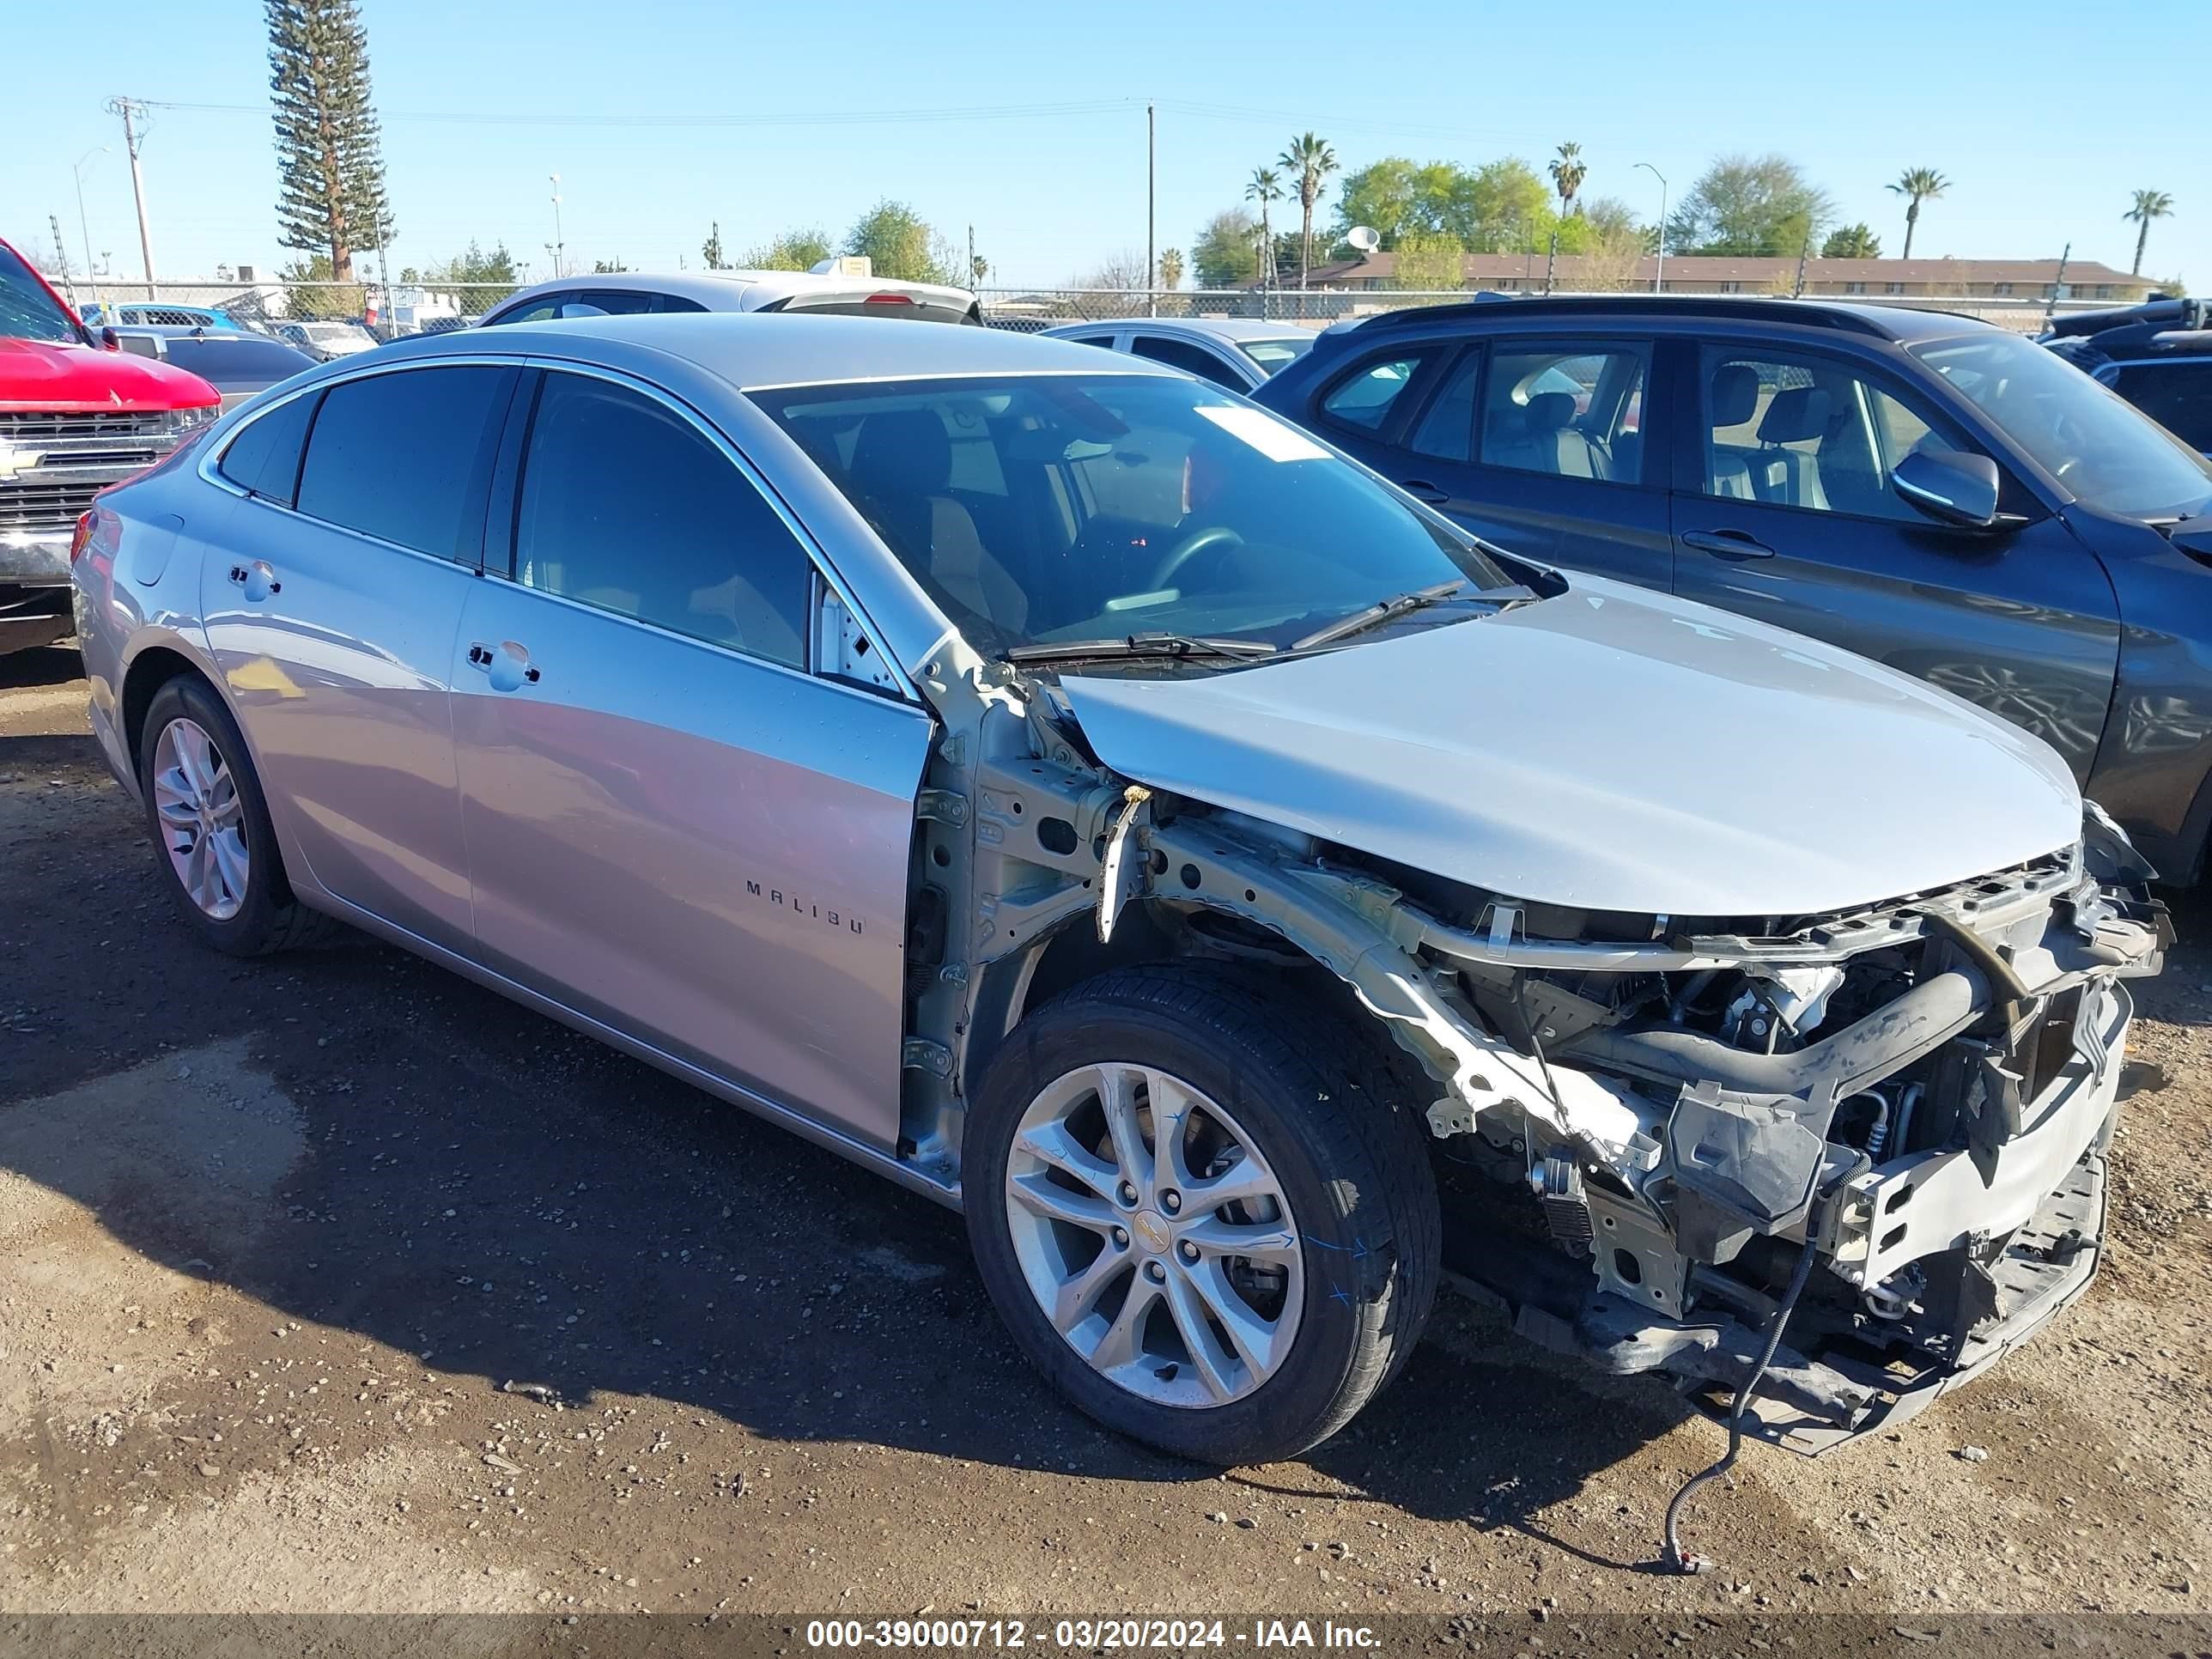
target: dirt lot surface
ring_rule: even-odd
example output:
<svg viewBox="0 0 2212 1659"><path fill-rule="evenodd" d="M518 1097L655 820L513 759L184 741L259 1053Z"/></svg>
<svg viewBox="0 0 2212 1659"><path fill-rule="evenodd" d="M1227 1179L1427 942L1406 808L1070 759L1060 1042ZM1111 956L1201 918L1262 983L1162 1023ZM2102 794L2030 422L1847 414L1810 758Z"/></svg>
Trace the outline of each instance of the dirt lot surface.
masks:
<svg viewBox="0 0 2212 1659"><path fill-rule="evenodd" d="M2185 943L2164 979L2144 987L2135 1054L2148 1066L2120 1139L2109 1265L2089 1296L2029 1346L1905 1428L1818 1462L1757 1449L1693 1510L1689 1529L1720 1570L1693 1580L1644 1571L1668 1495L1723 1442L1657 1382L1609 1383L1516 1341L1477 1309L1449 1301L1407 1374L1341 1437L1296 1463L1212 1475L1152 1455L1097 1430L1046 1392L1001 1336L951 1214L416 959L358 939L305 956L238 963L195 947L172 918L137 815L93 752L74 654L52 650L0 660L0 1601L7 1613L185 1610L909 1614L1036 1611L1470 1614L1553 1626L1605 1610L1694 1626L1701 1615L1859 1613L1891 1629L1966 1613L2185 1612L2212 1606L2212 954ZM2212 902L2185 899L2182 930L2212 937Z"/></svg>

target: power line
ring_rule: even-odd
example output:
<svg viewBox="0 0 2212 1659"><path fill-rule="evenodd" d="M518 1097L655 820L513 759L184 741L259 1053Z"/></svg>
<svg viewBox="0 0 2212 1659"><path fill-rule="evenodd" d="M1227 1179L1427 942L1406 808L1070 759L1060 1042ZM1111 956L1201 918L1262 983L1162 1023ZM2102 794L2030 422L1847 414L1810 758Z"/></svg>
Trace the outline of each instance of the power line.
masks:
<svg viewBox="0 0 2212 1659"><path fill-rule="evenodd" d="M488 113L473 112L399 111L380 112L386 125L395 121L491 126L638 128L745 128L836 125L928 124L1133 112L1142 106L1133 99L1120 99L1056 103L746 115ZM144 100L138 106L179 112L268 115L269 106Z"/></svg>

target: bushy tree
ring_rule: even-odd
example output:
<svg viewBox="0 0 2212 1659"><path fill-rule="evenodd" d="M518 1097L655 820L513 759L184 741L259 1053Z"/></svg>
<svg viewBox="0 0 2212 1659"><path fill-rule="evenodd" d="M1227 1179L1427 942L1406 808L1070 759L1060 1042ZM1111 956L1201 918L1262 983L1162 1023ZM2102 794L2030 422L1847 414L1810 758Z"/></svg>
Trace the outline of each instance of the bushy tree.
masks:
<svg viewBox="0 0 2212 1659"><path fill-rule="evenodd" d="M1826 258L1873 259L1881 257L1880 239L1866 223L1860 222L1839 228L1829 234L1820 246L1820 257Z"/></svg>
<svg viewBox="0 0 2212 1659"><path fill-rule="evenodd" d="M1392 286L1401 290L1418 292L1455 291L1465 286L1464 248L1457 239L1443 232L1416 231L1403 237L1395 251L1395 266Z"/></svg>
<svg viewBox="0 0 2212 1659"><path fill-rule="evenodd" d="M1238 288L1256 279L1261 265L1256 243L1260 227L1256 217L1240 208L1233 207L1218 211L1194 237L1191 247L1191 262L1200 289Z"/></svg>
<svg viewBox="0 0 2212 1659"><path fill-rule="evenodd" d="M963 259L957 249L906 204L886 198L862 216L848 231L842 251L847 255L869 258L874 276L896 280L957 284Z"/></svg>
<svg viewBox="0 0 2212 1659"><path fill-rule="evenodd" d="M319 252L290 260L278 274L287 287L286 315L294 319L320 319L356 318L363 314L367 302L365 290L359 285L335 278L330 254Z"/></svg>
<svg viewBox="0 0 2212 1659"><path fill-rule="evenodd" d="M744 256L743 264L746 269L807 271L836 252L828 231L818 228L803 228L786 231L769 242L752 248Z"/></svg>
<svg viewBox="0 0 2212 1659"><path fill-rule="evenodd" d="M719 231L719 221L710 222L710 232L702 246L702 258L707 269L714 271L729 268L726 262L724 246Z"/></svg>
<svg viewBox="0 0 2212 1659"><path fill-rule="evenodd" d="M395 231L386 189L379 124L374 110L366 33L353 0L264 0L270 40L270 85L280 182L277 211L281 246L326 258L336 282L351 283L355 253L389 242Z"/></svg>
<svg viewBox="0 0 2212 1659"><path fill-rule="evenodd" d="M1730 155L1717 159L1694 184L1669 223L1669 246L1685 253L1740 256L1796 255L1833 212L1832 198L1808 180L1796 163L1777 153L1759 156Z"/></svg>

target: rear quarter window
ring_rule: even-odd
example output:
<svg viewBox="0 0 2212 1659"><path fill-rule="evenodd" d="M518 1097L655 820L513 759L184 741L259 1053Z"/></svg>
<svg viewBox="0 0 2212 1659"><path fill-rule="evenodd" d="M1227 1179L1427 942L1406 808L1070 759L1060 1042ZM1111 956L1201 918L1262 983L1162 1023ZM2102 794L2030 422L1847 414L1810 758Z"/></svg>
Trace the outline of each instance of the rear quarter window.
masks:
<svg viewBox="0 0 2212 1659"><path fill-rule="evenodd" d="M295 504L304 441L319 398L316 394L306 392L249 422L223 452L216 467L221 476L258 497L289 507Z"/></svg>

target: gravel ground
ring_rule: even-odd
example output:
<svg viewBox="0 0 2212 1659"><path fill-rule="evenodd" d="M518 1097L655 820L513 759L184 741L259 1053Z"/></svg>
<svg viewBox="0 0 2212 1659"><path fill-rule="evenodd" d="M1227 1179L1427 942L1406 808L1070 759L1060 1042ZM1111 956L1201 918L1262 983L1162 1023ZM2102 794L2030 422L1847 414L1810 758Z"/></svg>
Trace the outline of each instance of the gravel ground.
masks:
<svg viewBox="0 0 2212 1659"><path fill-rule="evenodd" d="M2110 1263L2089 1296L2021 1352L1903 1429L1816 1462L1757 1449L1692 1511L1692 1540L1720 1569L1692 1581L1645 1571L1667 1498L1723 1440L1656 1382L1608 1382L1512 1340L1480 1310L1448 1301L1408 1372L1342 1437L1297 1462L1213 1476L1153 1455L1098 1431L1047 1393L1000 1334L952 1215L408 956L357 939L308 955L241 964L196 948L172 920L137 819L92 751L72 653L0 659L0 1607L9 1612L315 1611L893 1614L964 1612L1413 1613L1540 1622L1614 1613L1680 1621L1849 1613L1901 1632L1948 1615L2191 1612L2212 1605L2212 1443L2208 1442L2206 1267L2212 1235L2212 956L2189 945L2142 996L2137 1091L2118 1144ZM2212 902L2181 899L2184 936L2204 933Z"/></svg>

